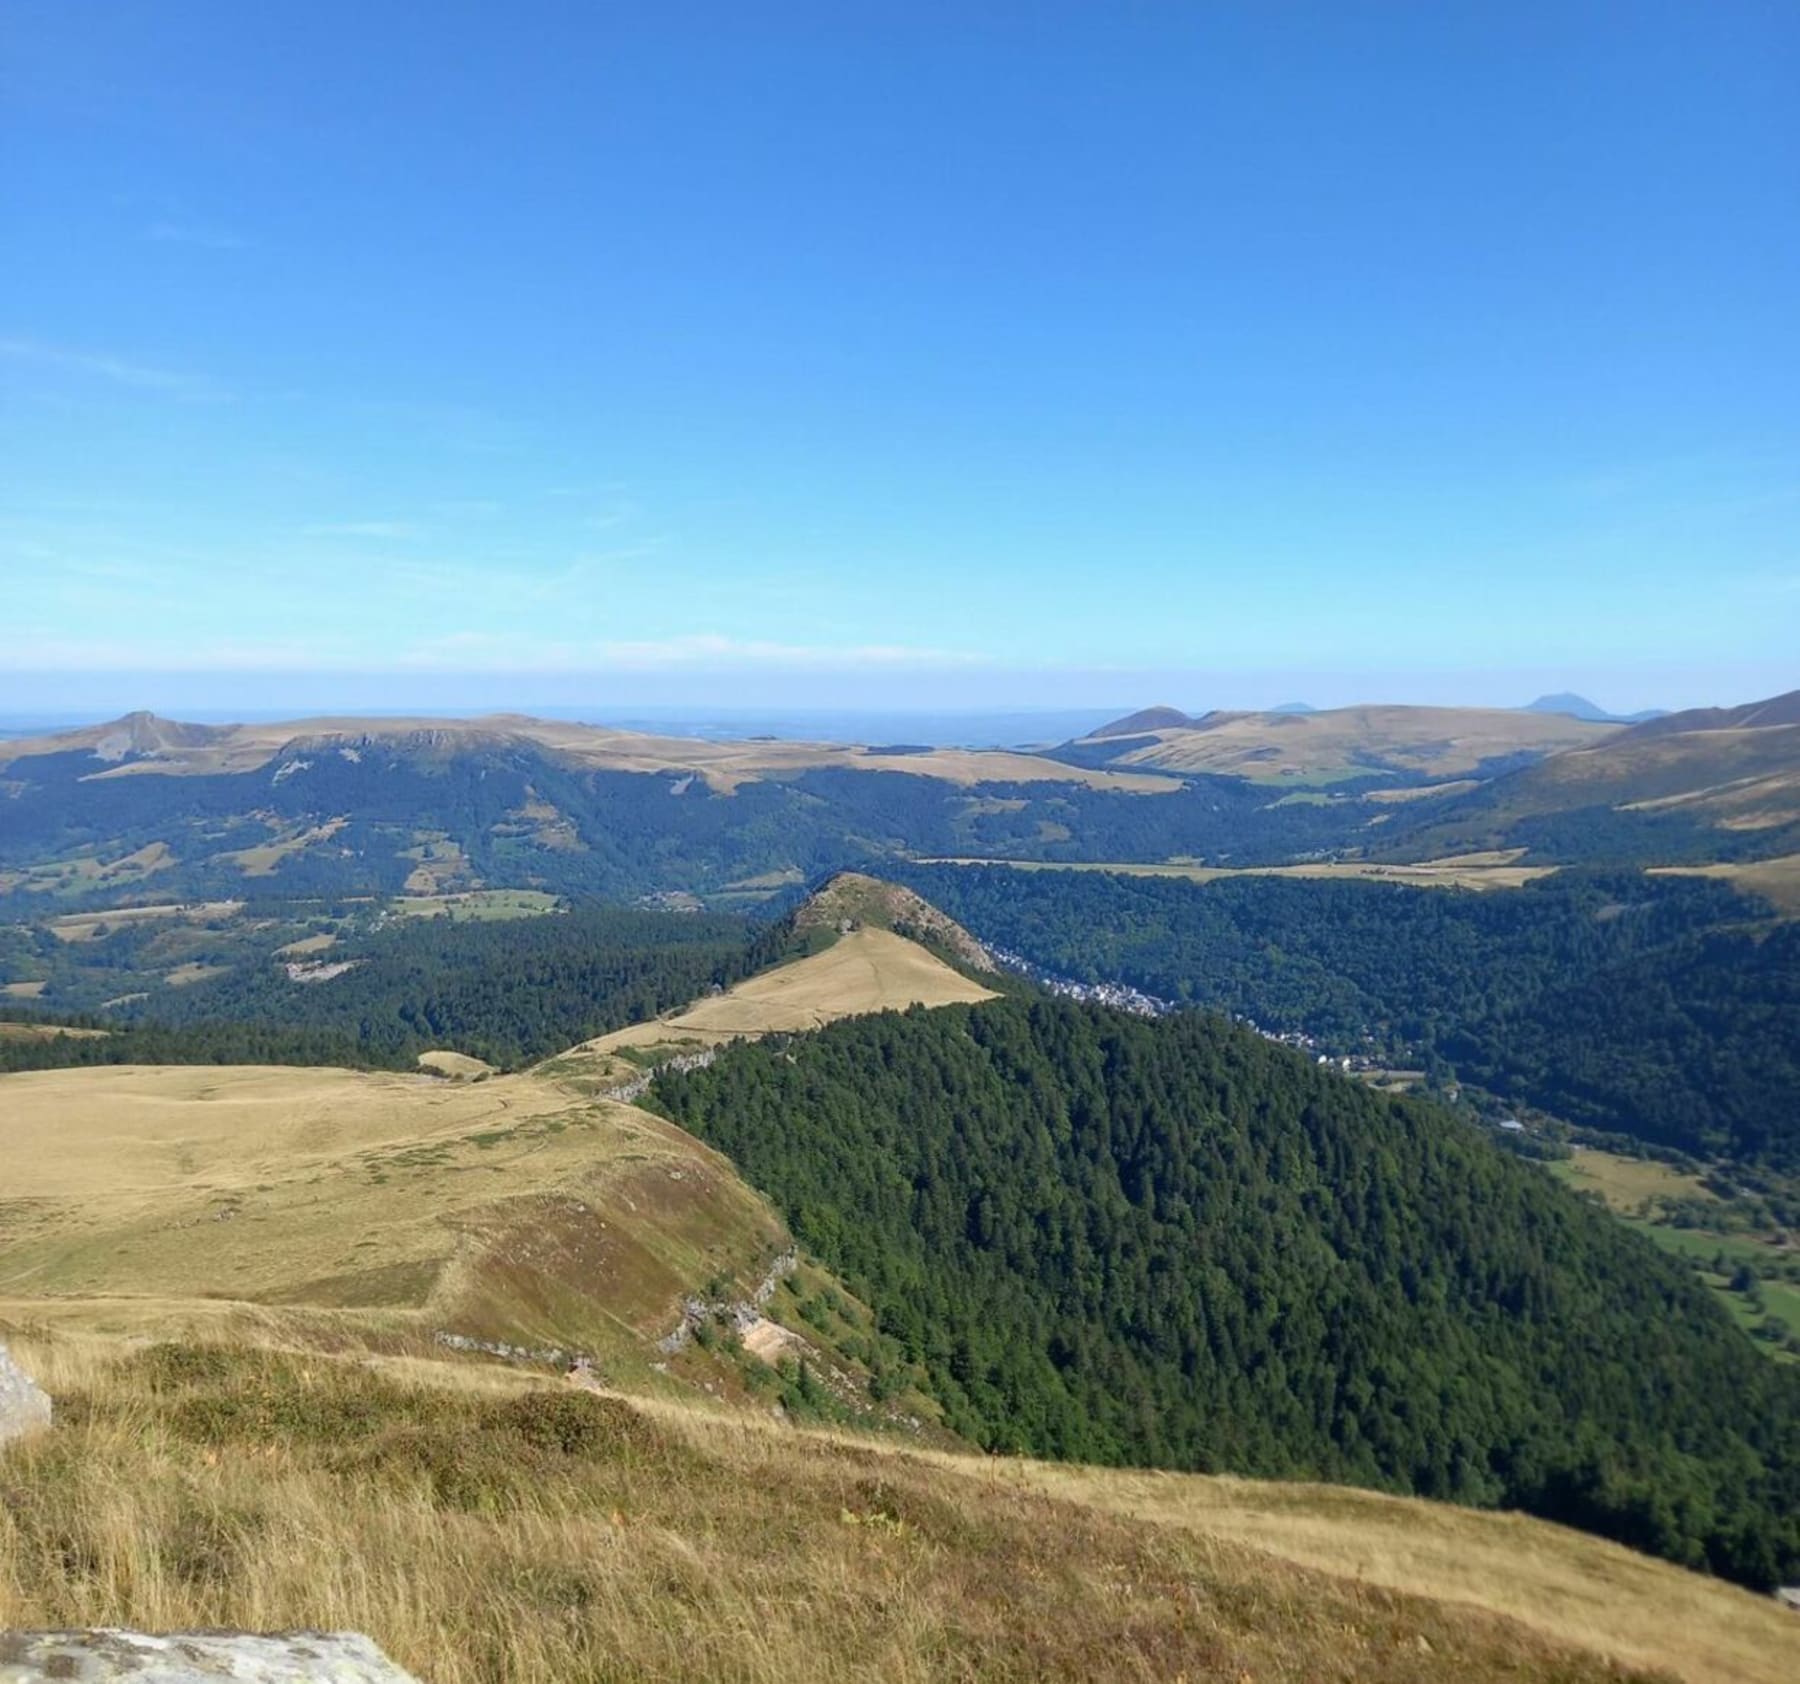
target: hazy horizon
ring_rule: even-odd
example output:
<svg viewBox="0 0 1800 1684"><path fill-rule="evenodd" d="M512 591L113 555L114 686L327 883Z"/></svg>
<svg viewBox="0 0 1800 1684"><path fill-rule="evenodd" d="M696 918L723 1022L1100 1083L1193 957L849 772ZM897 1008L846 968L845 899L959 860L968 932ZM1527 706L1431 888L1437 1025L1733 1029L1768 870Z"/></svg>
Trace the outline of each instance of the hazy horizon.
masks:
<svg viewBox="0 0 1800 1684"><path fill-rule="evenodd" d="M14 732L98 722L139 711L202 723L253 722L325 716L453 717L513 713L695 735L824 735L869 740L900 736L969 744L1060 740L1142 708L1166 704L1197 715L1213 709L1262 712L1297 704L1318 709L1379 704L1521 708L1545 696L1574 694L1614 714L1732 705L1787 691L1799 682L1791 672L1771 671L1760 688L1744 672L1715 673L1716 688L1703 688L1677 680L1640 692L1542 670L1483 675L1445 674L1436 683L1339 673L1224 675L1160 673L1075 674L1080 689L1055 700L1029 687L1032 674L941 674L925 694L899 684L849 686L834 676L753 675L764 695L740 673L667 675L623 689L595 674L280 674L251 676L204 673L33 675L51 681L26 684L0 673L0 731Z"/></svg>

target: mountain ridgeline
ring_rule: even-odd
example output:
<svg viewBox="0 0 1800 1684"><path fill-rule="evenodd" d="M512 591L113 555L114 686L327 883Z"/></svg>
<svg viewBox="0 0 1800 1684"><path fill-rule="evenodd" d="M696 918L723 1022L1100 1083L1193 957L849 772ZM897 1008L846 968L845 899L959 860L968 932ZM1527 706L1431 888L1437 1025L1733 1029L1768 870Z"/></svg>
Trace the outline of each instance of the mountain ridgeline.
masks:
<svg viewBox="0 0 1800 1684"><path fill-rule="evenodd" d="M781 1208L800 1241L842 1275L931 1379L955 1428L993 1449L1119 1463L1343 1481L1473 1503L1518 1507L1761 1587L1800 1569L1800 1376L1762 1359L1679 1265L1431 1105L1373 1094L1220 1019L1194 1013L1151 1022L1092 1007L1015 996L982 1005L876 1016L725 1051L708 1069L661 1075L654 1095L676 1121L727 1153Z"/></svg>
<svg viewBox="0 0 1800 1684"><path fill-rule="evenodd" d="M669 738L509 715L473 720L312 720L250 726L192 726L141 715L43 738L0 741L0 907L10 917L139 899L217 899L257 890L292 896L391 894L502 885L619 898L682 890L725 906L753 903L777 884L910 857L997 858L1072 863L1195 861L1242 866L1327 858L1417 860L1496 848L1524 850L1533 863L1678 863L1778 858L1800 850L1800 700L1781 697L1739 708L1678 714L1630 727L1529 710L1367 707L1301 712L1187 714L1151 708L1047 752Z"/></svg>

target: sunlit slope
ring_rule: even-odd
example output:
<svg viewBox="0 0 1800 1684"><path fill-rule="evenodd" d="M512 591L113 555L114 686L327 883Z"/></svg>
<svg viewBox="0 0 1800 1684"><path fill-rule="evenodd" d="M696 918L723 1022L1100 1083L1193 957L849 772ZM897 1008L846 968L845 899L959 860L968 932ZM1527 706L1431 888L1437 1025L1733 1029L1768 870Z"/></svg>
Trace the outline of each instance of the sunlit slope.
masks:
<svg viewBox="0 0 1800 1684"><path fill-rule="evenodd" d="M1800 1674L1800 1619L1766 1598L1584 1533L1517 1514L1491 1512L1328 1485L1091 1468L1021 1461L990 1464L989 1480L1265 1551L1288 1562L1347 1580L1502 1616L1556 1642L1582 1645L1627 1666L1664 1671L1696 1684L1784 1684Z"/></svg>
<svg viewBox="0 0 1800 1684"><path fill-rule="evenodd" d="M1541 1523L1329 1488L1052 1466L1003 1458L907 1453L886 1442L794 1429L767 1413L584 1393L491 1364L191 1348L147 1352L120 1341L26 1335L15 1350L58 1396L60 1426L2 1453L9 1503L0 1513L0 1625L345 1626L364 1630L434 1684L599 1676L765 1680L1091 1679L1559 1683L1680 1678L1691 1684L1783 1684L1794 1675L1800 1622L1746 1593Z"/></svg>
<svg viewBox="0 0 1800 1684"><path fill-rule="evenodd" d="M920 946L887 930L859 928L816 954L760 974L665 1021L638 1025L520 1075L449 1081L436 1076L288 1067L101 1066L0 1077L0 1309L134 1329L181 1311L185 1325L208 1326L226 1304L313 1311L361 1337L459 1335L591 1351L640 1370L679 1322L686 1297L740 1298L754 1291L791 1243L783 1222L725 1159L668 1122L611 1096L658 1056L776 1030L804 1029L860 1012L987 999L990 993Z"/></svg>
<svg viewBox="0 0 1800 1684"><path fill-rule="evenodd" d="M1540 847L1558 834L1557 822L1611 813L1663 838L1663 849L1687 845L1689 862L1723 849L1726 860L1789 856L1800 833L1800 691L1733 709L1709 709L1669 715L1553 756L1501 778L1448 804L1426 830L1407 839L1407 847L1437 849L1497 846L1516 834ZM1687 863L1678 855L1663 854L1667 863ZM1643 845L1655 864L1655 844Z"/></svg>
<svg viewBox="0 0 1800 1684"><path fill-rule="evenodd" d="M918 944L889 930L865 925L841 936L826 950L762 973L673 1015L612 1032L550 1062L546 1069L566 1075L583 1062L624 1073L629 1067L618 1060L699 1050L737 1039L779 1032L803 1032L843 1018L918 1005L931 1006L981 1002L994 994Z"/></svg>
<svg viewBox="0 0 1800 1684"><path fill-rule="evenodd" d="M696 777L727 794L742 784L822 768L904 773L958 784L1055 782L1142 793L1162 793L1174 787L1166 778L1073 768L1026 752L934 748L897 752L873 746L763 738L737 742L666 736L511 714L466 719L365 717L331 717L217 726L192 725L138 712L118 720L44 737L0 741L0 768L46 756L74 755L92 763L88 777L205 776L254 772L282 755L356 758L372 747L398 748L421 759L441 761L459 754L532 749L546 751L571 768Z"/></svg>
<svg viewBox="0 0 1800 1684"><path fill-rule="evenodd" d="M289 1068L121 1066L5 1076L0 1138L8 1179L0 1215L0 1300L83 1300L131 1320L131 1302L228 1301L318 1309L366 1331L462 1334L631 1354L675 1325L681 1297L715 1276L749 1287L788 1242L783 1224L723 1159L657 1117L528 1076L461 1084L430 1077Z"/></svg>
<svg viewBox="0 0 1800 1684"><path fill-rule="evenodd" d="M1618 731L1616 726L1512 709L1395 706L1352 707L1304 714L1217 712L1177 722L1161 709L1122 721L1101 729L1083 742L1098 751L1115 750L1105 762L1112 768L1238 776L1275 783L1325 783L1389 772L1448 777L1477 770L1488 762L1522 754L1547 754L1596 742Z"/></svg>

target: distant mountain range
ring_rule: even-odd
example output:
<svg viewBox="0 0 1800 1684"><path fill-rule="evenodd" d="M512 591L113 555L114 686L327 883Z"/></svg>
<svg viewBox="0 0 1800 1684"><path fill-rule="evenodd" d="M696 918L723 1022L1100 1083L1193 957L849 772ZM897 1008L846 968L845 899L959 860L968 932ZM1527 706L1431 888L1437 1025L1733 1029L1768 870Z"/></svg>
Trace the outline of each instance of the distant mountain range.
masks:
<svg viewBox="0 0 1800 1684"><path fill-rule="evenodd" d="M1457 796L1408 839L1408 845L1431 853L1524 844L1552 857L1591 859L1697 857L1696 848L1739 859L1783 857L1800 850L1800 691L1736 707L1687 710L1607 733L1593 744L1550 756Z"/></svg>
<svg viewBox="0 0 1800 1684"><path fill-rule="evenodd" d="M1635 724L1663 717L1667 710L1650 709L1624 715L1609 712L1587 698L1571 692L1543 695L1527 705L1523 712L1561 714L1591 722Z"/></svg>
<svg viewBox="0 0 1800 1684"><path fill-rule="evenodd" d="M1531 865L1591 861L1683 864L1773 859L1800 852L1800 693L1736 707L1694 710L1629 725L1559 711L1391 706L1190 715L1168 706L1145 708L1044 752L665 736L524 716L317 719L232 725L192 724L141 713L44 737L0 740L0 906L19 911L242 895L432 894L489 886L626 897L677 891L729 906L767 898L798 878L895 859L980 857L1058 863L1196 862L1233 866L1328 860L1412 861L1493 848L1529 853Z"/></svg>
<svg viewBox="0 0 1800 1684"><path fill-rule="evenodd" d="M1214 710L1196 718L1168 705L1149 708L1110 722L1069 746L1071 760L1116 770L1134 769L1241 776L1261 782L1325 782L1372 776L1462 777L1520 764L1520 757L1535 757L1596 742L1609 726L1558 712L1381 705L1322 710L1291 704L1267 712Z"/></svg>

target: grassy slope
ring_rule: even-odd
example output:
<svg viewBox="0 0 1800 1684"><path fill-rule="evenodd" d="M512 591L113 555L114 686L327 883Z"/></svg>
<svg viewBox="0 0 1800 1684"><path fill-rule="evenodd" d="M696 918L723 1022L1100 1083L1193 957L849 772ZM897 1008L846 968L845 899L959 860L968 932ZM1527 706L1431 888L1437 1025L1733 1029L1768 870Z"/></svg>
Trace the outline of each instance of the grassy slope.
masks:
<svg viewBox="0 0 1800 1684"><path fill-rule="evenodd" d="M1570 1158L1551 1162L1545 1167L1573 1188L1598 1195L1621 1221L1694 1266L1746 1332L1755 1333L1771 1314L1793 1329L1800 1328L1800 1287L1782 1278L1766 1278L1771 1267L1794 1255L1794 1241L1775 1232L1734 1230L1723 1220L1716 1226L1677 1226L1669 1220L1664 1201L1719 1205L1698 1177L1653 1160L1634 1158L1586 1147ZM1763 1309L1758 1309L1745 1294L1730 1289L1730 1273L1717 1273L1712 1265L1722 1255L1728 1272L1745 1263L1758 1273ZM1758 1339L1758 1348L1780 1361L1793 1362L1796 1357L1774 1343Z"/></svg>
<svg viewBox="0 0 1800 1684"><path fill-rule="evenodd" d="M1800 917L1800 853L1757 861L1689 867L1651 868L1650 875L1686 875L1719 879L1730 883L1744 893L1763 897L1785 917Z"/></svg>
<svg viewBox="0 0 1800 1684"><path fill-rule="evenodd" d="M1524 752L1548 753L1597 741L1618 729L1558 716L1497 709L1375 706L1328 710L1304 716L1254 713L1221 716L1196 727L1157 730L1154 742L1129 749L1114 763L1122 768L1139 766L1184 773L1200 772L1244 776L1256 781L1299 785L1329 783L1385 769L1449 776L1473 770L1485 760Z"/></svg>
<svg viewBox="0 0 1800 1684"><path fill-rule="evenodd" d="M103 1341L24 1339L17 1350L59 1396L60 1426L0 1454L0 1625L98 1624L360 1627L433 1684L513 1679L1149 1679L1570 1681L1620 1677L1777 1684L1800 1657L1800 1627L1769 1602L1537 1523L1312 1488L1110 1473L930 1454L781 1427L767 1417L632 1404L472 1366L216 1352L120 1355Z"/></svg>
<svg viewBox="0 0 1800 1684"><path fill-rule="evenodd" d="M1598 808L1612 808L1647 821L1687 821L1727 842L1747 843L1742 852L1778 853L1800 818L1800 724L1785 723L1753 728L1664 732L1659 722L1619 733L1592 746L1572 748L1490 783L1453 802L1425 831L1405 839L1405 847L1442 851L1487 846L1512 835L1521 823Z"/></svg>
<svg viewBox="0 0 1800 1684"><path fill-rule="evenodd" d="M681 1296L720 1276L747 1292L788 1243L784 1226L722 1159L659 1119L526 1076L466 1084L427 1077L288 1068L127 1066L28 1073L5 1077L8 1184L0 1262L0 1294L23 1310L31 1298L88 1303L96 1316L117 1314L123 1300L171 1310L197 1300L306 1307L361 1337L428 1337L439 1328L511 1342L575 1345L634 1371L646 1362L646 1344L674 1326Z"/></svg>
<svg viewBox="0 0 1800 1684"><path fill-rule="evenodd" d="M1167 778L1139 773L1083 770L1019 751L936 748L922 754L882 754L861 746L781 740L721 741L651 735L583 724L507 715L468 719L340 718L268 722L199 729L157 720L164 729L134 745L151 757L117 761L123 744L116 726L88 727L50 737L0 741L0 768L27 756L72 752L98 754L98 776L187 776L256 770L296 741L319 750L368 741L405 741L441 753L528 743L552 752L583 769L696 775L724 793L744 783L824 767L909 773L969 785L985 782L1057 782L1135 793L1161 794L1175 787Z"/></svg>
<svg viewBox="0 0 1800 1684"><path fill-rule="evenodd" d="M0 1314L133 1331L152 1325L259 1328L275 1307L354 1342L425 1347L438 1330L532 1346L592 1351L610 1375L646 1380L689 1295L724 1301L747 1296L791 1243L783 1222L722 1157L662 1119L606 1097L605 1087L639 1073L616 1047L691 1046L893 1007L985 999L987 992L917 945L887 931L860 929L810 957L761 974L665 1023L640 1026L518 1076L454 1082L431 1076L283 1067L98 1067L7 1075L0 1138L8 1173L0 1207ZM730 1381L700 1362L694 1379Z"/></svg>
<svg viewBox="0 0 1800 1684"><path fill-rule="evenodd" d="M999 866L1022 871L1080 871L1177 878L1202 883L1242 876L1272 876L1320 881L1359 880L1404 884L1419 887L1457 887L1478 889L1516 888L1557 871L1557 866L1525 866L1512 863L1521 850L1497 850L1408 864L1357 861L1323 862L1281 866L1211 867L1180 863L1051 862L1002 859L924 859L918 863Z"/></svg>
<svg viewBox="0 0 1800 1684"><path fill-rule="evenodd" d="M866 926L839 937L820 952L762 973L667 1017L609 1033L547 1062L544 1070L569 1079L623 1081L634 1072L633 1055L648 1055L652 1060L768 1033L806 1031L844 1017L921 1004L928 1006L980 1002L993 994L914 942L886 930Z"/></svg>

